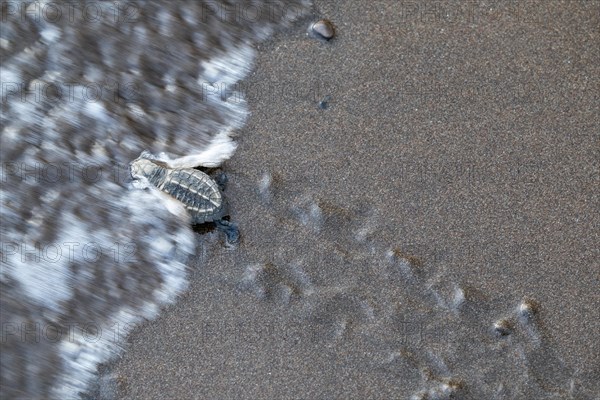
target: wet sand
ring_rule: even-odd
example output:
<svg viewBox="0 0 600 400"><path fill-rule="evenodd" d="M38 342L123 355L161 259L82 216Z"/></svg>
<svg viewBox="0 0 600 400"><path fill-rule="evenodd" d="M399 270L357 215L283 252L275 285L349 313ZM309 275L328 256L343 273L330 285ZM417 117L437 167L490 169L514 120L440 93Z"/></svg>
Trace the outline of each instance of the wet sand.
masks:
<svg viewBox="0 0 600 400"><path fill-rule="evenodd" d="M107 371L103 396L124 399L174 398L223 399L427 398L490 399L596 399L600 390L598 227L598 150L599 4L595 2L546 2L519 4L472 3L458 8L454 3L422 8L413 2L315 1L315 17L328 17L336 24L336 39L326 43L307 36L308 17L260 46L256 70L245 84L252 117L239 135L236 155L223 166L230 179L226 192L244 240L235 250L225 249L216 231L198 237L198 256L188 293L153 322L138 328L130 338L127 354ZM533 307L530 314L517 310L524 300ZM324 109L317 104L326 94L332 97Z"/></svg>

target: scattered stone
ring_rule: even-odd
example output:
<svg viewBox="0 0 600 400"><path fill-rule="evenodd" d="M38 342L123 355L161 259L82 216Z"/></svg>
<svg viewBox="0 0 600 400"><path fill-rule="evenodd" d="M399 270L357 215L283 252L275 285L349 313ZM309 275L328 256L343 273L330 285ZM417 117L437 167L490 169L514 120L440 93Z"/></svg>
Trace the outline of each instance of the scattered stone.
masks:
<svg viewBox="0 0 600 400"><path fill-rule="evenodd" d="M314 35L323 39L328 40L333 39L335 32L333 25L330 21L326 19L322 19L312 24L310 29Z"/></svg>
<svg viewBox="0 0 600 400"><path fill-rule="evenodd" d="M512 324L506 319L501 319L495 322L493 327L494 331L497 336L505 336L509 335L512 331Z"/></svg>

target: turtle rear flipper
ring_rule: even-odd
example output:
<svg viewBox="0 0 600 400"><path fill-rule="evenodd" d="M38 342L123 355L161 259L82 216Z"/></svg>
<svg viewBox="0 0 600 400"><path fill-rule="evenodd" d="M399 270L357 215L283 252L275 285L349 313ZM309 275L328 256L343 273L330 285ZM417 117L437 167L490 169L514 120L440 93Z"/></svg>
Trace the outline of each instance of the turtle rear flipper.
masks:
<svg viewBox="0 0 600 400"><path fill-rule="evenodd" d="M240 239L240 235L239 230L237 224L236 224L224 219L214 221L216 228L221 231L225 233L226 237L226 240L229 245L233 245L238 243Z"/></svg>

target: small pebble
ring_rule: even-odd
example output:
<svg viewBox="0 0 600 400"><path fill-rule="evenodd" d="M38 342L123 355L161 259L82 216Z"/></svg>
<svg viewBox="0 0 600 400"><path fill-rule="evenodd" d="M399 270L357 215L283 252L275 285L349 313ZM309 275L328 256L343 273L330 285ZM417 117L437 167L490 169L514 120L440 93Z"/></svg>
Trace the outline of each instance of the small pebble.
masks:
<svg viewBox="0 0 600 400"><path fill-rule="evenodd" d="M323 19L312 24L311 29L312 32L319 37L328 40L332 39L335 33L333 25L329 20Z"/></svg>
<svg viewBox="0 0 600 400"><path fill-rule="evenodd" d="M512 330L511 325L509 321L505 319L500 319L494 323L493 329L497 336L506 336L510 334Z"/></svg>
<svg viewBox="0 0 600 400"><path fill-rule="evenodd" d="M327 109L329 105L329 101L331 100L331 96L327 95L319 102L319 108L322 109Z"/></svg>

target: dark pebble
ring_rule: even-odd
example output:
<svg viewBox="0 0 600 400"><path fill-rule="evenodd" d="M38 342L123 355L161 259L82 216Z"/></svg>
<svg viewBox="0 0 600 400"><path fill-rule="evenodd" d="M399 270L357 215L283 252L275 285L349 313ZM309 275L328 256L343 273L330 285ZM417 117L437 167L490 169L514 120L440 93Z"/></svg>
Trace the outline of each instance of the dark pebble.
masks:
<svg viewBox="0 0 600 400"><path fill-rule="evenodd" d="M327 109L329 105L329 101L331 100L331 96L327 95L319 102L319 108L322 109Z"/></svg>

